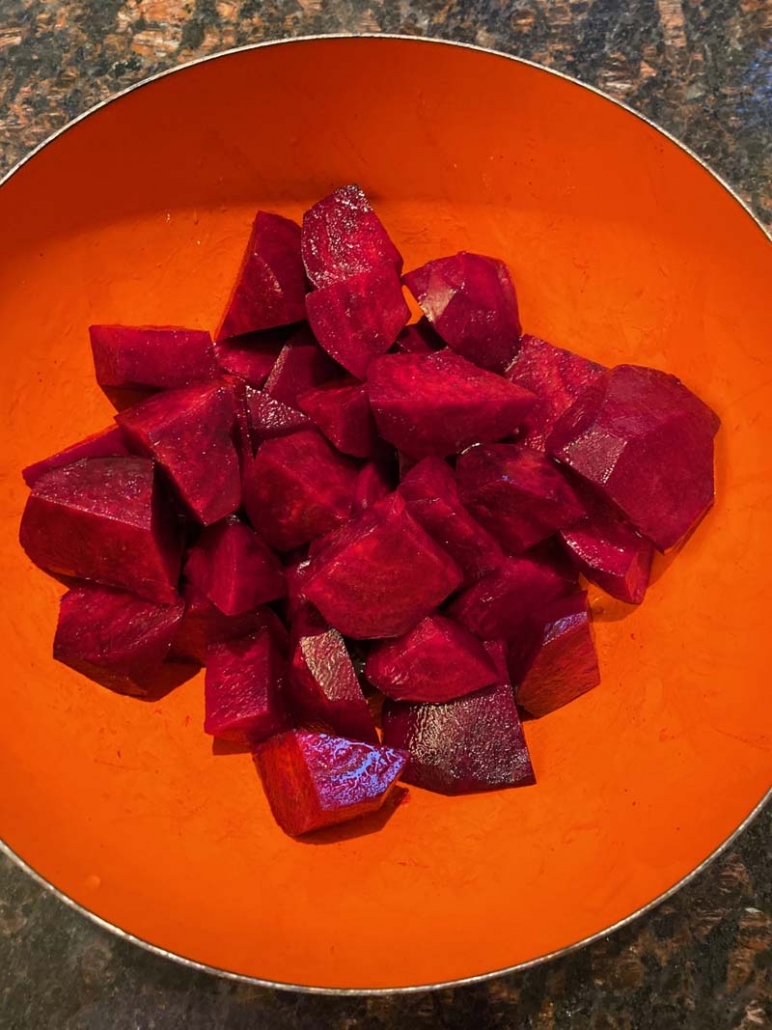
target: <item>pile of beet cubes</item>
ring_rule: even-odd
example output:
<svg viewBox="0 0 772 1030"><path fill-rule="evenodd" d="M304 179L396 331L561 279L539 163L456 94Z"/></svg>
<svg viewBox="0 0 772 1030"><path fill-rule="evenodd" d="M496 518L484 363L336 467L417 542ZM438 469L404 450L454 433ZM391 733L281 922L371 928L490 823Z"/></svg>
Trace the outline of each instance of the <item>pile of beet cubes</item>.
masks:
<svg viewBox="0 0 772 1030"><path fill-rule="evenodd" d="M598 685L599 674L580 574L623 602L642 602L654 549L664 551L681 542L712 505L715 414L672 375L631 364L608 368L521 332L515 289L503 262L464 251L402 274L403 260L360 188L348 185L315 204L299 226L280 216L258 212L232 298L215 341L203 330L98 325L90 328L97 381L110 390L146 390L147 399L116 414L116 425L24 470L31 491L21 523L21 544L37 566L76 581L62 598L54 657L119 692L154 697L163 662L179 661L205 665L206 732L251 746L274 814L287 833L300 834L378 809L398 779L448 795L535 782L520 716L541 717ZM425 316L411 326L403 286L413 294Z"/></svg>

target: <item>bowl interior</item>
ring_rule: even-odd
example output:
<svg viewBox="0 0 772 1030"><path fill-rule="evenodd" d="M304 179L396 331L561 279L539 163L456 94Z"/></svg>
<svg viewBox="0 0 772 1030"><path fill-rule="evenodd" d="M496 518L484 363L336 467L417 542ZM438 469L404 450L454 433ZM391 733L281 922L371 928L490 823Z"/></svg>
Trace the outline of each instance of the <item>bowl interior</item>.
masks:
<svg viewBox="0 0 772 1030"><path fill-rule="evenodd" d="M4 708L0 737L0 835L32 868L97 915L166 950L237 973L299 985L370 988L425 984L484 973L536 958L605 929L668 889L722 843L770 787L768 578L772 555L769 293L772 247L752 219L702 167L654 129L592 92L533 67L469 49L394 38L296 42L228 56L162 79L103 108L47 147L0 189L0 324L4 333L0 623ZM17 528L25 497L20 467L110 422L112 408L94 383L86 328L92 321L216 326L257 207L293 215L338 184L357 180L372 197L410 265L464 248L503 257L513 269L526 329L605 362L644 362L678 374L719 412L717 504L675 561L660 559L646 603L634 611L595 594L602 686L586 697L527 728L539 782L537 787L448 800L414 788L389 819L303 843L288 839L273 824L248 755L215 753L204 731L201 675L154 705L116 696L51 661L59 584L33 568L17 545Z"/></svg>

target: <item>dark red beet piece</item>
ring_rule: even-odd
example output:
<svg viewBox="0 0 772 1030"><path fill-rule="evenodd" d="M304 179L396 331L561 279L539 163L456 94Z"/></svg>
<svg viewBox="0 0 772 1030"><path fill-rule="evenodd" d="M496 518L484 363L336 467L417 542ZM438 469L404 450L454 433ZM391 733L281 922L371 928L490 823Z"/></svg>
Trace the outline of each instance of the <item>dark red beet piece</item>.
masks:
<svg viewBox="0 0 772 1030"><path fill-rule="evenodd" d="M168 498L157 480L154 463L144 458L89 458L46 473L36 483L26 505L20 528L20 542L34 564L57 574L94 581L130 591L159 604L176 603L182 545L179 527Z"/></svg>
<svg viewBox="0 0 772 1030"><path fill-rule="evenodd" d="M362 272L347 280L316 290L308 295L306 304L309 323L321 347L337 362L359 379L365 379L371 360L388 350L409 318L410 312L403 295L399 277L391 266L382 266Z"/></svg>
<svg viewBox="0 0 772 1030"><path fill-rule="evenodd" d="M32 487L45 473L88 458L127 456L131 453L121 432L116 426L111 427L99 433L90 436L53 455L24 468L22 472L23 477L28 486Z"/></svg>
<svg viewBox="0 0 772 1030"><path fill-rule="evenodd" d="M263 392L247 387L245 394L245 401L252 438L255 447L264 441L289 435L303 429L313 429L313 421L298 410L270 397Z"/></svg>
<svg viewBox="0 0 772 1030"><path fill-rule="evenodd" d="M323 734L295 730L274 737L255 749L255 761L273 814L280 828L293 837L353 819L378 810L391 792L407 763L407 755L395 749Z"/></svg>
<svg viewBox="0 0 772 1030"><path fill-rule="evenodd" d="M390 462L377 458L364 464L358 475L356 485L352 509L353 514L367 509L386 497L396 486L396 478L395 471Z"/></svg>
<svg viewBox="0 0 772 1030"><path fill-rule="evenodd" d="M254 634L264 628L270 632L279 650L284 654L289 646L287 630L277 615L269 607L261 607L253 611L236 616L226 616L191 584L186 583L183 588L183 598L186 604L184 616L173 641L170 658L177 661L192 662L202 665L206 665L206 650L210 644L220 643Z"/></svg>
<svg viewBox="0 0 772 1030"><path fill-rule="evenodd" d="M287 594L283 604L284 617L288 624L292 623L302 608L307 605L302 591L310 569L310 560L307 549L303 548L293 554L292 560L288 560L284 567Z"/></svg>
<svg viewBox="0 0 772 1030"><path fill-rule="evenodd" d="M255 388L262 387L269 375L285 342L286 334L284 330L270 330L265 332L251 333L238 337L223 340L215 344L215 350L219 366L222 371L235 377Z"/></svg>
<svg viewBox="0 0 772 1030"><path fill-rule="evenodd" d="M256 216L237 280L216 339L220 340L295 323L305 318L305 299L306 281L300 250L300 228L292 221L275 214L260 212Z"/></svg>
<svg viewBox="0 0 772 1030"><path fill-rule="evenodd" d="M285 551L298 547L343 524L350 516L357 475L356 466L351 460L338 454L318 432L304 431L262 443L246 472L244 480L244 503L251 522L265 540L274 548Z"/></svg>
<svg viewBox="0 0 772 1030"><path fill-rule="evenodd" d="M560 530L573 525L584 515L584 509L576 493L550 461L537 452L516 444L490 444L472 448L462 454L457 463L456 474L461 501L498 541L507 553L519 554Z"/></svg>
<svg viewBox="0 0 772 1030"><path fill-rule="evenodd" d="M183 602L169 606L159 605L128 593L97 585L82 584L72 588L61 599L53 652L54 658L102 684L120 693L145 696L152 692L154 678L168 655L172 641L183 614Z"/></svg>
<svg viewBox="0 0 772 1030"><path fill-rule="evenodd" d="M302 226L302 253L308 278L315 287L325 287L348 279L357 274L388 264L398 275L402 268L401 255L390 239L382 223L373 210L361 188L355 185L348 185L340 188L318 202L304 214Z"/></svg>
<svg viewBox="0 0 772 1030"><path fill-rule="evenodd" d="M355 380L348 380L341 382L333 382L302 394L298 400L298 405L316 424L337 449L346 454L361 458L368 458L376 449L378 442L375 424L369 402L367 386Z"/></svg>
<svg viewBox="0 0 772 1030"><path fill-rule="evenodd" d="M444 456L457 453L473 444L497 440L514 432L534 401L533 395L503 378L478 367L448 349L430 354L387 354L372 361L368 376L370 400L377 425L382 436L402 452L418 458L430 455Z"/></svg>
<svg viewBox="0 0 772 1030"><path fill-rule="evenodd" d="M137 327L113 325L92 325L89 330L97 382L103 387L123 389L174 389L217 378L219 370L210 334L206 331L166 327Z"/></svg>
<svg viewBox="0 0 772 1030"><path fill-rule="evenodd" d="M445 348L445 343L432 327L425 315L416 323L406 326L400 333L395 342L395 348L402 353L418 353L427 354Z"/></svg>
<svg viewBox="0 0 772 1030"><path fill-rule="evenodd" d="M319 609L331 625L345 635L358 639L393 637L405 633L436 608L462 581L461 571L449 555L426 532L407 510L404 501L395 494L364 512L327 538L312 557L312 567L304 587L305 597Z"/></svg>
<svg viewBox="0 0 772 1030"><path fill-rule="evenodd" d="M289 724L283 693L284 664L269 631L263 630L249 637L210 645L206 654L205 697L205 732L217 737L242 743L257 743L287 728Z"/></svg>
<svg viewBox="0 0 772 1030"><path fill-rule="evenodd" d="M241 504L241 493L239 459L232 437L236 416L236 400L233 392L226 383L217 382L159 394L116 415L116 420L131 444L154 458L169 477L186 506L201 523L209 525L235 512Z"/></svg>
<svg viewBox="0 0 772 1030"><path fill-rule="evenodd" d="M623 512L634 528L663 551L673 547L693 529L711 507L714 497L713 460L713 439L720 425L717 415L674 376L642 366L619 365L606 373L582 393L572 408L558 422L546 445L551 455L593 486L602 497Z"/></svg>
<svg viewBox="0 0 772 1030"><path fill-rule="evenodd" d="M342 376L343 371L318 344L307 327L302 325L285 343L265 383L264 392L274 399L294 408L298 408L298 397L309 390Z"/></svg>
<svg viewBox="0 0 772 1030"><path fill-rule="evenodd" d="M450 347L476 364L494 371L503 372L517 351L521 330L516 293L506 265L497 259L461 251L458 255L431 261L420 268L406 274L403 278L435 330Z"/></svg>

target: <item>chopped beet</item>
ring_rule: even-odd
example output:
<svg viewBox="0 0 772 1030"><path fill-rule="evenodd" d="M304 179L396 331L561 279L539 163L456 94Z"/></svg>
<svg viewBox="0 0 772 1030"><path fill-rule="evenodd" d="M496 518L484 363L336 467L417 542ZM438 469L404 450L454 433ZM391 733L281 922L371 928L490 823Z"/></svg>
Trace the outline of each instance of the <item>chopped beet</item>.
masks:
<svg viewBox="0 0 772 1030"><path fill-rule="evenodd" d="M241 503L239 458L232 437L236 416L236 401L233 391L223 381L160 394L116 415L116 420L131 444L154 458L169 477L186 506L201 523L209 525L235 512Z"/></svg>
<svg viewBox="0 0 772 1030"><path fill-rule="evenodd" d="M324 287L347 280L355 275L386 265L391 266L398 275L402 268L402 258L360 187L350 185L340 188L318 202L304 214L302 228L302 253L308 278L315 287Z"/></svg>
<svg viewBox="0 0 772 1030"><path fill-rule="evenodd" d="M292 221L275 214L260 212L256 216L236 284L216 338L220 340L295 323L305 318L305 298L306 282L300 250L300 228Z"/></svg>
<svg viewBox="0 0 772 1030"><path fill-rule="evenodd" d="M399 278L392 266L381 266L360 273L349 279L314 291L307 296L308 319L315 336L324 350L341 365L359 379L364 379L371 361L388 350L407 321L410 313L403 295Z"/></svg>
<svg viewBox="0 0 772 1030"><path fill-rule="evenodd" d="M573 525L584 515L584 509L575 492L551 462L536 451L516 444L489 444L469 449L459 458L456 471L460 498L471 514L481 522L499 542L507 553L519 554L560 530Z"/></svg>
<svg viewBox="0 0 772 1030"><path fill-rule="evenodd" d="M306 548L300 548L284 566L284 571L286 586L286 596L283 607L284 616L289 625L293 622L300 610L307 604L302 591L310 569L310 559Z"/></svg>
<svg viewBox="0 0 772 1030"><path fill-rule="evenodd" d="M127 456L131 453L121 432L116 426L111 427L86 438L53 455L24 468L22 474L27 486L32 487L45 473L88 458Z"/></svg>
<svg viewBox="0 0 772 1030"><path fill-rule="evenodd" d="M223 372L234 376L255 388L262 387L270 373L284 344L286 335L284 330L270 330L263 332L249 333L242 336L223 340L215 344L215 350L219 366Z"/></svg>
<svg viewBox="0 0 772 1030"><path fill-rule="evenodd" d="M621 510L637 531L652 541L663 552L681 541L697 524L714 502L713 439L720 425L717 415L674 376L641 366L620 365L607 372L586 389L555 427L546 445L550 454L593 486L604 499Z"/></svg>
<svg viewBox="0 0 772 1030"><path fill-rule="evenodd" d="M183 602L167 606L148 601L129 593L97 585L84 584L73 587L62 597L53 651L55 659L120 693L145 696L152 691L154 678L168 655L172 641L183 614Z"/></svg>
<svg viewBox="0 0 772 1030"><path fill-rule="evenodd" d="M280 828L293 837L353 819L378 810L391 792L406 765L407 755L395 749L324 734L294 730L272 738L255 750L255 761L273 814Z"/></svg>
<svg viewBox="0 0 772 1030"><path fill-rule="evenodd" d="M274 399L293 408L298 408L298 397L309 390L342 376L343 371L317 343L307 326L301 326L285 343L265 383L264 392Z"/></svg>
<svg viewBox="0 0 772 1030"><path fill-rule="evenodd" d="M37 481L25 507L20 530L20 542L34 564L57 574L94 581L130 591L159 604L176 604L182 544L178 524L167 496L157 480L154 463L144 458L88 458L47 473Z"/></svg>
<svg viewBox="0 0 772 1030"><path fill-rule="evenodd" d="M247 387L245 393L245 401L250 429L255 446L264 441L292 434L300 430L313 428L313 421L298 410L268 396L264 392Z"/></svg>
<svg viewBox="0 0 772 1030"><path fill-rule="evenodd" d="M353 457L367 458L376 450L378 442L375 424L369 402L367 387L355 379L329 383L301 395L298 401L299 408L310 416L319 428L338 450Z"/></svg>
<svg viewBox="0 0 772 1030"><path fill-rule="evenodd" d="M533 395L503 378L478 367L448 349L430 354L388 354L375 359L369 368L368 383L371 405L380 434L401 451L418 458L428 455L444 456L457 453L473 444L497 440L514 432L533 403Z"/></svg>
<svg viewBox="0 0 772 1030"><path fill-rule="evenodd" d="M427 354L445 348L445 343L433 328L425 316L416 323L406 326L400 333L395 342L395 348L399 351L405 353L418 353Z"/></svg>
<svg viewBox="0 0 772 1030"><path fill-rule="evenodd" d="M305 431L264 442L259 448L253 461L246 471L244 482L244 503L252 524L270 545L282 552L298 547L343 524L350 516L357 475L355 463L334 451L321 434L314 431Z"/></svg>
<svg viewBox="0 0 772 1030"><path fill-rule="evenodd" d="M257 743L289 726L284 696L284 663L269 630L263 629L252 636L210 645L206 653L205 698L205 732L214 736L243 743Z"/></svg>
<svg viewBox="0 0 772 1030"><path fill-rule="evenodd" d="M227 376L227 381L232 391L235 407L235 417L232 438L238 455L240 468L242 472L254 455L249 413L247 409L247 391L255 392L243 381L234 376Z"/></svg>
<svg viewBox="0 0 772 1030"><path fill-rule="evenodd" d="M356 513L368 509L391 493L395 486L395 470L392 464L380 458L376 458L364 464L358 473L354 497L352 512Z"/></svg>
<svg viewBox="0 0 772 1030"><path fill-rule="evenodd" d="M516 353L521 332L516 293L506 265L499 260L466 252L462 252L453 256L431 261L403 277L434 329L449 346L476 364L502 373Z"/></svg>
<svg viewBox="0 0 772 1030"><path fill-rule="evenodd" d="M125 389L173 389L216 378L219 373L218 365L210 335L208 331L158 327L136 327L113 325L92 325L89 330L97 382L103 387Z"/></svg>

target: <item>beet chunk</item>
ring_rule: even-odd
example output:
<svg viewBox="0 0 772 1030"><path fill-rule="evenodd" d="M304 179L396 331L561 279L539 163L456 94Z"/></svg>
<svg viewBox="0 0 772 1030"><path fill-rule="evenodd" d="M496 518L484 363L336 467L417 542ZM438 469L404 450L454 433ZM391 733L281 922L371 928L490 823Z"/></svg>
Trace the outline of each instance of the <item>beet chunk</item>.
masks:
<svg viewBox="0 0 772 1030"><path fill-rule="evenodd" d="M260 446L254 459L246 471L244 482L244 503L251 522L272 547L284 552L298 547L341 525L350 515L358 471L352 461L336 453L323 437L315 431L304 431L265 442Z"/></svg>
<svg viewBox="0 0 772 1030"><path fill-rule="evenodd" d="M298 397L309 390L342 376L343 371L318 344L307 327L302 325L285 343L265 383L264 390L267 395L293 408L298 408Z"/></svg>
<svg viewBox="0 0 772 1030"><path fill-rule="evenodd" d="M295 323L305 318L305 299L306 281L300 250L300 228L292 221L275 214L257 212L236 283L216 338L220 340Z"/></svg>
<svg viewBox="0 0 772 1030"><path fill-rule="evenodd" d="M395 471L387 461L378 458L364 464L358 473L352 509L354 514L368 509L391 493L395 486Z"/></svg>
<svg viewBox="0 0 772 1030"><path fill-rule="evenodd" d="M304 585L310 569L310 559L306 548L300 548L284 566L284 572L287 592L283 607L284 617L288 624L292 624L300 611L307 605L303 593Z"/></svg>
<svg viewBox="0 0 772 1030"><path fill-rule="evenodd" d="M114 325L92 325L89 329L97 382L103 387L126 389L173 389L216 378L219 370L211 338L208 331L158 327L134 327Z"/></svg>
<svg viewBox="0 0 772 1030"><path fill-rule="evenodd" d="M306 598L319 609L331 625L347 636L357 639L393 637L407 632L435 608L461 584L462 574L455 562L426 532L409 513L402 498L395 494L365 511L341 529L330 535L312 556L312 565L304 590Z"/></svg>
<svg viewBox="0 0 772 1030"><path fill-rule="evenodd" d="M513 433L534 401L533 395L501 377L481 369L452 351L445 350L430 354L390 354L377 358L369 368L368 383L371 405L380 434L401 451L416 458L432 455L443 456L457 453L473 444L493 441Z"/></svg>
<svg viewBox="0 0 772 1030"><path fill-rule="evenodd" d="M288 633L278 616L269 607L260 607L252 611L236 616L227 616L214 605L192 584L186 583L183 588L183 598L185 602L185 613L173 641L170 657L174 661L191 662L206 665L206 651L210 644L220 643L251 635L264 628L269 631L280 651L284 654L288 648Z"/></svg>
<svg viewBox="0 0 772 1030"><path fill-rule="evenodd" d="M349 279L314 291L307 296L308 319L314 334L324 350L348 371L359 379L364 379L371 361L388 350L409 318L410 312L403 295L399 277L391 266L381 266L360 273Z"/></svg>
<svg viewBox="0 0 772 1030"><path fill-rule="evenodd" d="M386 265L391 266L398 275L402 268L402 258L360 187L352 184L340 188L318 202L304 214L302 226L302 253L308 278L315 287L325 287L344 281L358 274Z"/></svg>
<svg viewBox="0 0 772 1030"><path fill-rule="evenodd" d="M60 575L95 581L129 591L160 604L176 603L182 545L178 525L167 496L156 479L155 465L146 458L88 458L40 476L27 502L20 527L20 542L31 560L40 567Z"/></svg>
<svg viewBox="0 0 772 1030"><path fill-rule="evenodd" d="M255 761L273 814L280 828L293 837L353 819L378 810L391 792L407 762L407 755L395 749L324 734L294 730L272 738L254 750Z"/></svg>
<svg viewBox="0 0 772 1030"><path fill-rule="evenodd" d="M83 584L72 588L61 599L53 652L54 658L115 691L138 696L146 696L152 692L153 680L167 656L174 636L183 615L183 602L167 606L144 600L132 594L97 585Z"/></svg>
<svg viewBox="0 0 772 1030"><path fill-rule="evenodd" d="M269 396L263 392L247 387L245 394L245 401L250 429L254 444L258 445L263 441L289 435L300 430L313 428L313 421L301 412Z"/></svg>
<svg viewBox="0 0 772 1030"><path fill-rule="evenodd" d="M241 504L240 472L238 456L232 437L236 416L236 400L232 390L224 383L216 382L157 395L116 415L116 420L131 444L154 458L169 477L187 508L203 525L209 525L235 512Z"/></svg>
<svg viewBox="0 0 772 1030"><path fill-rule="evenodd" d="M302 394L297 402L300 409L310 416L319 428L338 450L346 454L361 458L369 457L376 449L378 441L366 386L354 379L341 382L333 382Z"/></svg>
<svg viewBox="0 0 772 1030"><path fill-rule="evenodd" d="M499 542L507 553L519 554L560 530L575 524L584 514L584 509L575 492L549 460L531 449L514 444L491 444L471 448L459 457L456 471L460 498L471 514L481 522Z"/></svg>
<svg viewBox="0 0 772 1030"><path fill-rule="evenodd" d="M257 743L287 727L288 720L283 693L284 665L275 643L268 630L262 630L252 636L210 645L206 654L205 697L205 732L214 736L243 743Z"/></svg>
<svg viewBox="0 0 772 1030"><path fill-rule="evenodd" d="M416 353L427 354L444 348L445 344L443 340L432 327L427 318L423 316L418 322L407 326L401 331L395 342L396 350L403 353Z"/></svg>
<svg viewBox="0 0 772 1030"><path fill-rule="evenodd" d="M242 336L223 340L215 344L215 352L220 369L255 388L262 387L274 366L285 341L285 332L281 330L269 330L264 332L249 333Z"/></svg>
<svg viewBox="0 0 772 1030"><path fill-rule="evenodd" d="M621 510L634 527L662 552L672 547L690 533L711 506L714 498L713 461L713 439L721 423L715 413L673 376L653 369L622 364L608 371L582 393L572 408L560 419L546 443L549 454L591 484L604 499Z"/></svg>
<svg viewBox="0 0 772 1030"><path fill-rule="evenodd" d="M99 433L90 436L53 455L24 468L22 472L23 477L28 486L32 487L45 473L88 458L127 456L131 453L120 430L115 425Z"/></svg>
<svg viewBox="0 0 772 1030"><path fill-rule="evenodd" d="M516 293L506 265L499 260L467 252L461 252L453 256L431 261L403 277L434 329L450 347L474 363L490 370L503 372L517 351L521 330Z"/></svg>

